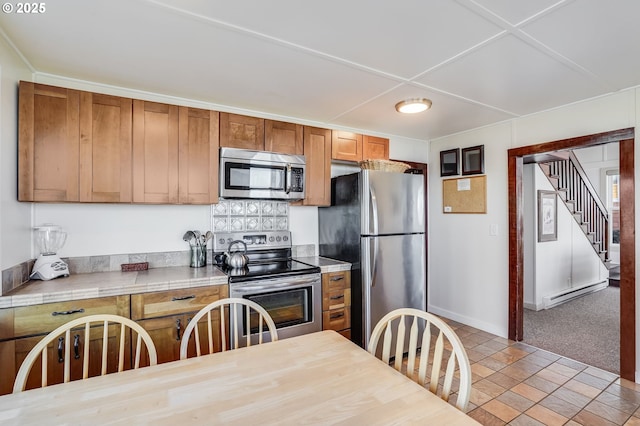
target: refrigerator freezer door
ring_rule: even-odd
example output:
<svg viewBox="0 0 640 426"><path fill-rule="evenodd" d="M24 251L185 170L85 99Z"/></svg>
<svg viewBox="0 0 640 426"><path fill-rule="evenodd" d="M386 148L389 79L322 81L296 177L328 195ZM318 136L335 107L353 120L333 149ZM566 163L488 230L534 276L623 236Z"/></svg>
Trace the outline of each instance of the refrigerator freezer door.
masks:
<svg viewBox="0 0 640 426"><path fill-rule="evenodd" d="M362 198L361 221L361 235L382 235L425 232L424 178L420 175L397 173L369 170L362 170L361 175L361 184L360 193Z"/></svg>
<svg viewBox="0 0 640 426"><path fill-rule="evenodd" d="M373 328L382 317L394 309L408 307L426 310L426 285L425 238L424 234L411 234L374 237L363 237L361 243L363 300L364 326L365 331L364 340L365 348L368 343Z"/></svg>

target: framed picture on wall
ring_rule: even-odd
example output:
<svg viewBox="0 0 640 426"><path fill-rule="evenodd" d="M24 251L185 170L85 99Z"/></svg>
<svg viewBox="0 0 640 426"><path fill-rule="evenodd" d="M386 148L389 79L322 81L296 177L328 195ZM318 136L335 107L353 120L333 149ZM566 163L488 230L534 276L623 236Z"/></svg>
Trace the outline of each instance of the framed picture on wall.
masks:
<svg viewBox="0 0 640 426"><path fill-rule="evenodd" d="M459 174L459 148L448 150L440 151L440 160L441 176L451 176Z"/></svg>
<svg viewBox="0 0 640 426"><path fill-rule="evenodd" d="M483 174L484 172L484 145L480 145L478 146L470 147L462 149L462 175Z"/></svg>
<svg viewBox="0 0 640 426"><path fill-rule="evenodd" d="M557 241L557 196L555 191L538 190L538 242Z"/></svg>

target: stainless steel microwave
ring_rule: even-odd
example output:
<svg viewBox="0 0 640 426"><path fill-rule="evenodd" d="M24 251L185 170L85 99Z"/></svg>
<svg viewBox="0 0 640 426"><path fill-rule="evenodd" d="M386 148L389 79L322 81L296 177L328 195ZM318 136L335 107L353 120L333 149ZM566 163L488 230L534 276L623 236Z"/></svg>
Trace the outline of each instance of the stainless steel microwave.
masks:
<svg viewBox="0 0 640 426"><path fill-rule="evenodd" d="M229 148L220 148L220 198L246 198L292 200L305 199L305 157L301 155L292 155L269 152Z"/></svg>

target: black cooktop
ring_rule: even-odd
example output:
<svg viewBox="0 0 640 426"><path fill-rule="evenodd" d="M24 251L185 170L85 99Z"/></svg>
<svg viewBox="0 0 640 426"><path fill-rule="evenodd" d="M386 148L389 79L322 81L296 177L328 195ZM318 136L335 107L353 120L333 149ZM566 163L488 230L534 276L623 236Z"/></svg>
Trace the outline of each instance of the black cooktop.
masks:
<svg viewBox="0 0 640 426"><path fill-rule="evenodd" d="M310 265L290 259L283 259L264 262L250 262L246 267L241 269L235 268L231 268L224 264L216 266L229 276L229 282L239 282L253 280L276 278L280 276L289 276L316 273L320 273L320 268L316 266Z"/></svg>

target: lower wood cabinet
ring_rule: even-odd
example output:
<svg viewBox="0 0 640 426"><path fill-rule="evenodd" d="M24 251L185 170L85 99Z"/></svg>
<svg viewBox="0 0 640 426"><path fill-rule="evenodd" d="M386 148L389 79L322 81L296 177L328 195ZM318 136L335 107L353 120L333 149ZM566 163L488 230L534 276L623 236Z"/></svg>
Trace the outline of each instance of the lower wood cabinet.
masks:
<svg viewBox="0 0 640 426"><path fill-rule="evenodd" d="M351 276L350 271L342 271L338 272L331 272L322 274L323 314L323 330L333 330L337 331L344 336L350 339L351 335Z"/></svg>
<svg viewBox="0 0 640 426"><path fill-rule="evenodd" d="M228 297L228 285L223 285L137 294L131 296L131 317L149 332L157 350L159 363L178 360L184 330L191 319L201 308L217 300ZM202 350L208 353L208 343L206 326L204 320L199 326L200 341ZM219 325L216 320L213 332L214 348L216 352L221 350L220 343ZM188 352L189 356L195 355L195 341L191 341ZM141 365L145 365L142 360L146 361L146 355L145 350L141 359Z"/></svg>
<svg viewBox="0 0 640 426"><path fill-rule="evenodd" d="M28 353L46 334L68 321L84 316L96 314L112 314L129 317L129 296L126 295L38 305L0 310L0 323L2 323L0 336L0 394L11 393L17 372ZM94 326L91 331L90 342L84 342L83 328L79 328L77 333L71 332L74 340L72 344L71 380L82 378L83 352L85 345L89 343L90 353L89 376L100 375L101 366L102 340L103 326ZM58 341L48 346L48 355L47 380L49 385L63 382L63 363L59 359ZM27 390L41 385L41 361L36 361L27 380ZM108 354L108 373L117 371L117 352L111 350ZM110 326L109 339L118 339L119 326ZM125 365L130 367L130 351L126 351Z"/></svg>

